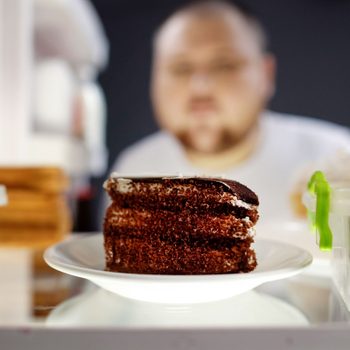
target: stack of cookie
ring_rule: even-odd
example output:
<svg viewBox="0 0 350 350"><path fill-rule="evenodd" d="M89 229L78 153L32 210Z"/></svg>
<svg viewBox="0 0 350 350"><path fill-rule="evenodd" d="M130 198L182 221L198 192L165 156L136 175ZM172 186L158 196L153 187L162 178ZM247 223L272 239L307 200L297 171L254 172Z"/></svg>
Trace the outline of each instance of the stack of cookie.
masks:
<svg viewBox="0 0 350 350"><path fill-rule="evenodd" d="M0 167L0 184L5 185L7 193L8 201L7 205L0 207L0 245L44 248L64 238L71 228L71 221L66 196L66 192L68 188L68 179L60 168L52 167Z"/></svg>

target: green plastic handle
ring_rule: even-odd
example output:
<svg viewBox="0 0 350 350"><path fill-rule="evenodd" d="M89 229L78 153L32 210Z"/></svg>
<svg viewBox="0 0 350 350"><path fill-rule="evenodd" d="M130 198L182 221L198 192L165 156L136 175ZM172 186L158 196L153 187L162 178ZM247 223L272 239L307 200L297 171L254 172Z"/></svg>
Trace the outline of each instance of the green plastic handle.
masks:
<svg viewBox="0 0 350 350"><path fill-rule="evenodd" d="M313 228L316 229L319 239L319 245L320 249L324 251L328 251L332 249L332 243L333 237L332 232L329 226L330 197L331 193L331 189L324 175L321 171L316 171L311 177L308 184L308 190L311 194L316 196L316 210L315 215L310 214L310 218L312 222Z"/></svg>

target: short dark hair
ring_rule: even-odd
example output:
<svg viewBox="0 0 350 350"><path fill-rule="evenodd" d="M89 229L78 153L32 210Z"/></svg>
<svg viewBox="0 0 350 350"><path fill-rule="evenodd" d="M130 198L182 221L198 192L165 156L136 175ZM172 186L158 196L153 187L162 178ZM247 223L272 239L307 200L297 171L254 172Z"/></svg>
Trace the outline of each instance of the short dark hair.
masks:
<svg viewBox="0 0 350 350"><path fill-rule="evenodd" d="M235 0L230 1L220 0L196 0L194 1L189 1L185 4L179 7L169 16L162 22L154 34L153 42L156 42L160 33L168 21L178 15L184 13L193 13L222 11L226 13L230 11L238 13L248 24L255 31L260 47L262 51L268 51L269 47L268 36L265 28L264 27L255 11L249 6L241 1Z"/></svg>

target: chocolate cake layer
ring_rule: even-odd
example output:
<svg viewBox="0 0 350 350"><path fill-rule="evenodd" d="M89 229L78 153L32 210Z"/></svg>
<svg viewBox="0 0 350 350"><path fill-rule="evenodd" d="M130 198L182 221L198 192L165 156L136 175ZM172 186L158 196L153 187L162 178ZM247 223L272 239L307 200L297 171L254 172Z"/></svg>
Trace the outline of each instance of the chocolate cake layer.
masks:
<svg viewBox="0 0 350 350"><path fill-rule="evenodd" d="M160 239L145 240L139 237L115 237L111 236L106 238L106 247L108 247L106 254L107 270L113 271L133 273L156 274L209 274L247 272L253 270L256 266L256 261L255 252L249 247L253 239L241 240L215 240L211 241L195 240L190 240L168 241Z"/></svg>
<svg viewBox="0 0 350 350"><path fill-rule="evenodd" d="M249 247L253 241L254 226L258 218L257 207L259 203L256 194L240 183L230 180L189 177L145 178L121 178L113 175L104 185L112 200L112 203L105 214L104 233L107 270L133 273L198 274L240 272L248 272L255 268L256 264L255 252Z"/></svg>
<svg viewBox="0 0 350 350"><path fill-rule="evenodd" d="M253 227L257 219L255 214L253 222L247 215L243 220L238 218L231 214L213 215L209 212L190 212L186 210L179 212L174 212L162 209L157 211L126 208L121 208L113 204L107 210L108 221L105 226L112 232L121 232L133 236L141 236L145 238L153 238L160 235L164 237L168 236L181 238L191 236L199 238L208 237L224 237L244 239L254 234Z"/></svg>

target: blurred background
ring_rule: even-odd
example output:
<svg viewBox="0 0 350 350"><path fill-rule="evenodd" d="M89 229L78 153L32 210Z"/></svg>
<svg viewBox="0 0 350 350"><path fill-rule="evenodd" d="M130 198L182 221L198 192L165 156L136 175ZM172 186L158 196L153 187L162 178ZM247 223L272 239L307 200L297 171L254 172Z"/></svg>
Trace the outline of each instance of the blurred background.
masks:
<svg viewBox="0 0 350 350"><path fill-rule="evenodd" d="M257 13L266 27L270 37L271 50L277 55L278 68L276 93L270 106L272 110L315 117L350 126L350 71L349 67L350 57L350 46L348 40L350 29L350 0L243 0ZM151 41L152 33L167 15L186 1L172 0L150 0L146 1L128 0L94 0L93 3L101 19L110 42L110 62L107 68L100 76L100 82L106 94L108 109L108 129L107 142L112 161L117 153L127 145L157 129L153 118L148 93L151 58Z"/></svg>
<svg viewBox="0 0 350 350"><path fill-rule="evenodd" d="M101 230L96 214L100 206L103 183L115 158L125 147L157 129L153 116L149 96L152 34L165 18L177 8L187 2L182 0L93 0L89 1L33 0L34 10L28 20L34 22L34 48L26 48L33 53L35 69L28 78L32 82L31 89L33 95L27 104L35 116L34 128L44 130L52 142L54 133L65 133L74 138L72 148L77 156L70 158L69 172L73 173L76 185L76 196L79 200L75 222L75 230ZM350 0L243 0L259 15L269 34L271 49L277 57L278 69L276 93L270 105L271 110L314 117L350 126L350 69L350 47L348 37L350 30ZM9 11L17 11L32 2L1 0L3 25L2 40L7 41L6 31L13 25L7 20ZM47 123L45 115L60 105L63 100L70 106L70 112L55 113ZM3 76L0 96L9 89ZM65 55L57 49L60 43L64 46L68 42ZM74 86L73 93L66 92ZM84 140L80 145L76 140ZM49 159L54 154L48 152ZM79 168L79 163L86 164ZM5 67L3 59L0 63Z"/></svg>

